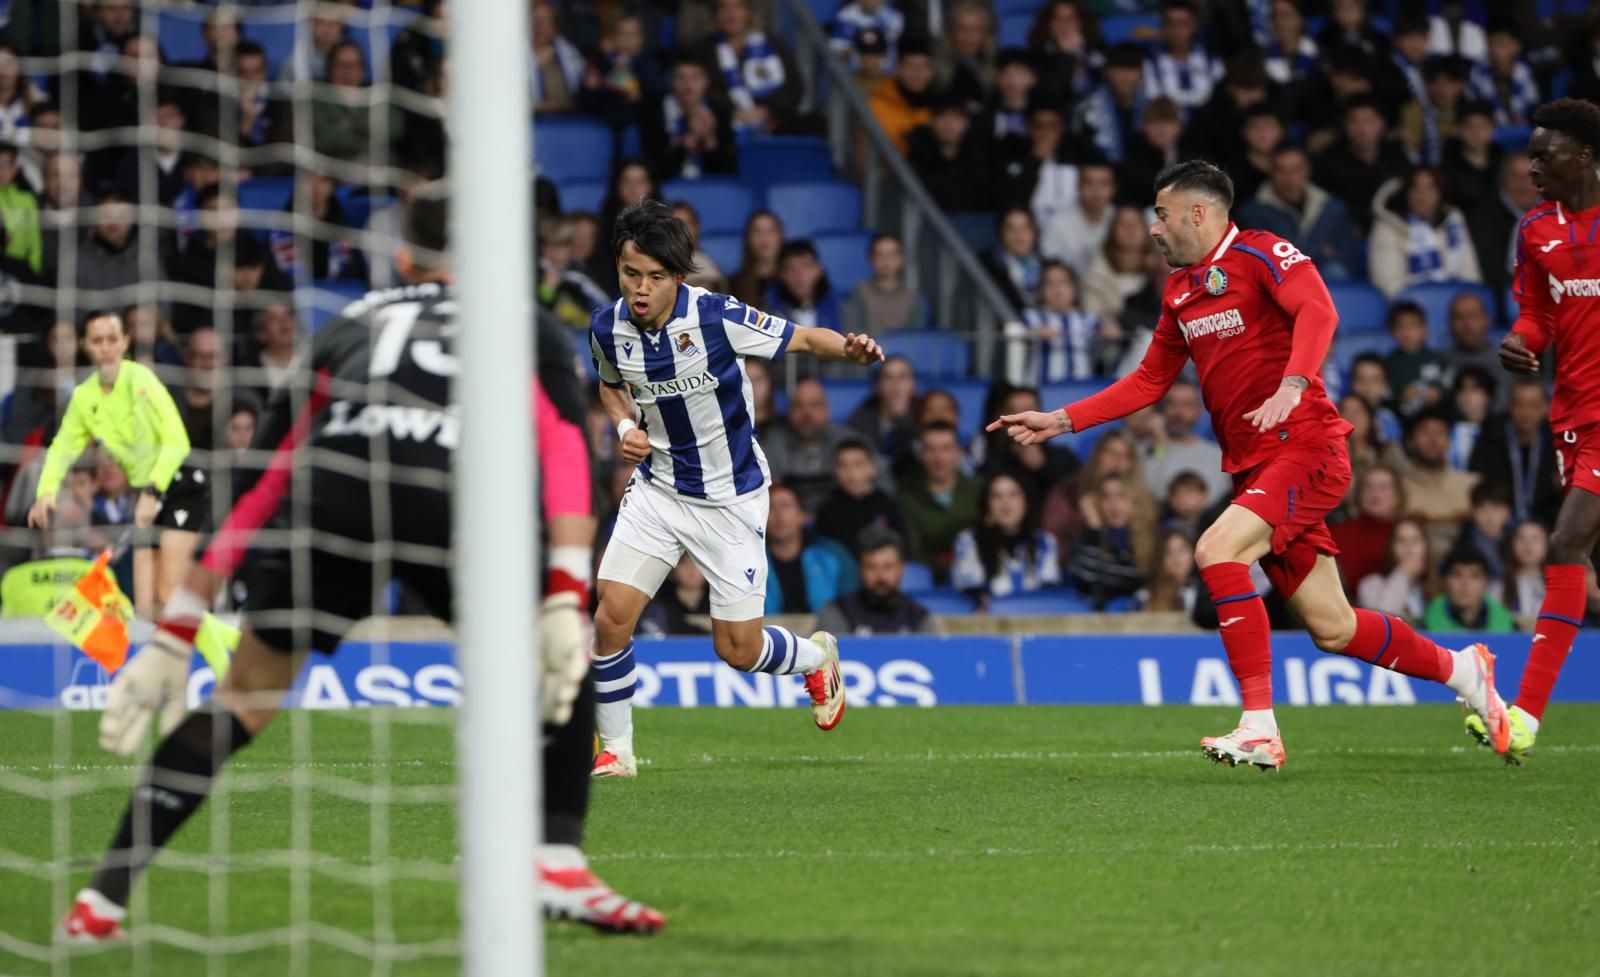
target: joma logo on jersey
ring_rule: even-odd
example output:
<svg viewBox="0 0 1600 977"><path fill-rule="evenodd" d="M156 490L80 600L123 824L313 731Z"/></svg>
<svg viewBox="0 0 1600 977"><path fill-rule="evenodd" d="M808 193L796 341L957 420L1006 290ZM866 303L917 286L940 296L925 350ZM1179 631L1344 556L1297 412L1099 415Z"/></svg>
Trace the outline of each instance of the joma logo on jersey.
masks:
<svg viewBox="0 0 1600 977"><path fill-rule="evenodd" d="M329 422L322 433L327 436L357 435L372 438L386 433L397 439L426 443L431 441L447 449L454 449L459 445L460 421L454 413L430 408L369 404L352 414L354 405L347 401L338 401L331 405Z"/></svg>
<svg viewBox="0 0 1600 977"><path fill-rule="evenodd" d="M701 373L662 381L644 381L634 384L632 388L636 399L640 399L640 394L647 395L653 399L670 396L680 396L696 392L715 390L719 385L718 379L707 370Z"/></svg>
<svg viewBox="0 0 1600 977"><path fill-rule="evenodd" d="M1562 280L1558 279L1553 275L1549 275L1550 294L1553 301L1559 303L1566 297L1600 297L1600 279L1570 279Z"/></svg>
<svg viewBox="0 0 1600 977"><path fill-rule="evenodd" d="M1179 326L1186 340L1190 341L1219 332L1223 334L1220 338L1225 338L1243 330L1245 324L1239 309L1230 309L1223 312L1201 317L1185 323L1180 320Z"/></svg>

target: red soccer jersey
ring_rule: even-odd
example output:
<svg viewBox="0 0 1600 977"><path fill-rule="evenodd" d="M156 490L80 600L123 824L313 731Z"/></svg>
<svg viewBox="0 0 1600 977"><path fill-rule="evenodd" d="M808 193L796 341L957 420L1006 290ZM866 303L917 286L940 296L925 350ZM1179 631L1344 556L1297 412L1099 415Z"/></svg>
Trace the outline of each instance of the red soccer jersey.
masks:
<svg viewBox="0 0 1600 977"><path fill-rule="evenodd" d="M1211 415L1225 470L1233 474L1255 468L1285 443L1344 438L1351 429L1328 398L1320 374L1337 319L1328 291L1313 263L1292 244L1267 232L1242 231L1232 224L1219 246L1203 261L1173 272L1168 278L1161 315L1148 351L1136 371L1099 393L1067 408L1076 431L1123 416L1157 401L1176 379L1190 357L1196 364L1204 404ZM1271 398L1287 375L1305 376L1311 384L1285 423L1260 433L1243 417Z"/></svg>
<svg viewBox="0 0 1600 977"><path fill-rule="evenodd" d="M1551 427L1560 432L1600 422L1600 232L1600 206L1574 214L1558 203L1546 202L1531 209L1521 223L1517 239L1514 293L1521 310L1513 331L1524 336L1529 350L1541 354L1553 341L1559 351L1551 412Z"/></svg>

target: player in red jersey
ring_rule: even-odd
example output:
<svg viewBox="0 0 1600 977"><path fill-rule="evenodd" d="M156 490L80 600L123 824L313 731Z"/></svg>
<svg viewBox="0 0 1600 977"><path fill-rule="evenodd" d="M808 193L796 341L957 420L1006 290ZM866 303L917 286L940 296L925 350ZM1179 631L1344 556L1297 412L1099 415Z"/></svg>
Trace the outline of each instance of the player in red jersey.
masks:
<svg viewBox="0 0 1600 977"><path fill-rule="evenodd" d="M1196 561L1219 612L1221 637L1242 694L1243 716L1235 731L1201 740L1205 755L1218 762L1281 769L1285 754L1272 708L1270 633L1265 607L1250 578L1249 565L1258 560L1272 584L1302 621L1319 648L1448 685L1485 721L1503 752L1507 731L1506 709L1493 688L1493 657L1481 644L1456 652L1442 648L1393 616L1350 607L1333 558L1337 550L1323 518L1343 501L1352 476L1344 439L1350 429L1327 396L1319 375L1338 319L1331 298L1313 263L1292 244L1266 232L1242 231L1227 218L1234 191L1226 173L1198 159L1175 165L1158 176L1153 237L1173 267L1151 346L1136 371L1101 392L1056 411L1005 415L989 425L991 431L1003 428L1019 443L1032 444L1122 417L1159 401L1192 357L1235 493L1233 502L1197 542Z"/></svg>
<svg viewBox="0 0 1600 977"><path fill-rule="evenodd" d="M1543 198L1520 222L1516 247L1515 295L1520 314L1500 353L1503 366L1513 374L1538 374L1540 355L1554 343L1559 348L1550 418L1565 497L1549 542L1545 594L1520 688L1509 714L1511 740L1506 760L1519 763L1532 748L1546 704L1586 611L1585 563L1600 541L1600 172L1600 107L1581 99L1560 99L1540 107L1533 116L1534 129L1529 144L1530 177ZM1468 731L1481 742L1487 740L1483 726L1468 719Z"/></svg>

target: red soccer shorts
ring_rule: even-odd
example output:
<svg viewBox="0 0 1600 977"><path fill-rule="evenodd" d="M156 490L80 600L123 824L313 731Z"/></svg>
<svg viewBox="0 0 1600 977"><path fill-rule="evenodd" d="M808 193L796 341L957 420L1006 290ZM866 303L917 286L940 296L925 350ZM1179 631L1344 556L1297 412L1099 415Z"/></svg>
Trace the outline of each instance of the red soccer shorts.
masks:
<svg viewBox="0 0 1600 977"><path fill-rule="evenodd" d="M1325 517L1343 503L1353 477L1345 443L1341 441L1324 441L1287 447L1259 466L1234 475L1234 504L1249 509L1273 527L1270 553L1259 562L1275 591L1288 600L1315 566L1318 554L1337 555L1339 551L1327 527Z"/></svg>
<svg viewBox="0 0 1600 977"><path fill-rule="evenodd" d="M1600 496L1600 424L1591 424L1569 430L1554 432L1557 465L1564 493L1568 493L1575 487Z"/></svg>

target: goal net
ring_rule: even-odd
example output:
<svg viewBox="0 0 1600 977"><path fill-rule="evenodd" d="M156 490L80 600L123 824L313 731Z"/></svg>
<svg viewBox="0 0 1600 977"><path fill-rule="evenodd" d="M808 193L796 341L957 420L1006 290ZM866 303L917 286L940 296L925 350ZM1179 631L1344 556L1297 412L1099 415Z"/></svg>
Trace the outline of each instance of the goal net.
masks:
<svg viewBox="0 0 1600 977"><path fill-rule="evenodd" d="M131 337L129 359L152 369L170 392L193 446L165 502L172 514L118 553L110 569L140 613L131 626L135 655L164 596L182 577L184 545L205 540L273 454L250 441L273 398L287 396L296 415L309 404L315 383L300 353L330 318L368 291L401 284L395 257L406 195L448 168L445 30L439 0L404 6L381 0L204 5L141 0L13 3L0 52L0 220L6 230L0 268L0 459L5 475L0 662L0 974L152 973L452 973L474 958L459 909L462 849L456 826L461 781L454 727L463 684L447 633L386 577L395 553L383 530L407 519L380 490L349 504L372 507L375 540L318 540L372 565L371 592L387 614L360 622L335 657L313 657L272 726L229 763L202 807L132 887L124 948L67 949L51 939L56 924L98 865L151 750L124 759L99 748L97 727L112 675L41 624L43 610L132 524L139 500L112 444L91 443L63 474L48 532L28 526L48 454L76 385L95 373L77 333L90 310L119 311ZM254 542L289 554L297 608L315 606L305 568L311 539L293 518L261 528ZM214 609L224 625L250 595L250 561L217 594ZM196 656L187 698L197 705L218 681L212 662ZM409 476L376 449L367 477L375 485ZM296 478L280 512L309 512L308 481ZM309 648L315 613L297 609L288 625ZM528 233L514 193L504 220Z"/></svg>

